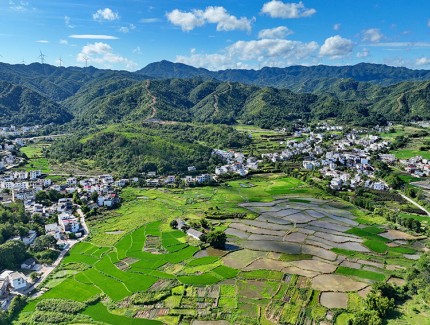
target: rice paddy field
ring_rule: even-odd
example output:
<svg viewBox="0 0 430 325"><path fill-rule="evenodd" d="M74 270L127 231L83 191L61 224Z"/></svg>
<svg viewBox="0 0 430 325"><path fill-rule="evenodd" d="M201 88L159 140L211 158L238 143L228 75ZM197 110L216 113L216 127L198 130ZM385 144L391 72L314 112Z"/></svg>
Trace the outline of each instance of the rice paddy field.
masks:
<svg viewBox="0 0 430 325"><path fill-rule="evenodd" d="M90 223L91 235L88 240L75 245L56 271L44 284L44 294L28 303L19 316L18 323L38 324L42 300L65 301L80 306L79 312L67 316L65 323L78 324L319 324L324 323L345 324L354 312L364 308L363 299L370 285L376 281L401 280L405 268L412 264L420 251L416 243L424 239L400 231L386 230L383 225L365 225L358 223L357 208L331 198L295 179L274 175L252 177L246 181L249 186L242 186L244 180L230 182L223 186L186 189L146 189L126 188L122 194L124 201L121 208ZM226 217L222 219L211 219L213 226L226 232L228 240L226 250L205 249L198 240L188 237L183 231L170 229L169 222L174 218L198 220L214 210L221 211ZM61 315L55 312L45 314L44 324L56 324Z"/></svg>

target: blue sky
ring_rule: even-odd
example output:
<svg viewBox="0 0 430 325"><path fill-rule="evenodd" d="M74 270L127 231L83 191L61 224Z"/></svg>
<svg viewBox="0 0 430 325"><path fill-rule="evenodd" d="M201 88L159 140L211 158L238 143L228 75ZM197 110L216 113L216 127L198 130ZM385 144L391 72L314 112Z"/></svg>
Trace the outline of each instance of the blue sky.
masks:
<svg viewBox="0 0 430 325"><path fill-rule="evenodd" d="M137 70L152 62L166 60L184 63L213 70L233 68L259 68L265 66L313 65L317 64L348 65L362 62L381 63L396 66L404 66L417 69L430 69L430 0L405 1L401 0L309 0L292 2L276 0L248 1L132 0L89 1L85 0L0 0L0 61L14 64L23 62L27 64L37 60L41 50L46 56L45 62L57 66L61 56L63 66L82 66L86 64L101 68Z"/></svg>

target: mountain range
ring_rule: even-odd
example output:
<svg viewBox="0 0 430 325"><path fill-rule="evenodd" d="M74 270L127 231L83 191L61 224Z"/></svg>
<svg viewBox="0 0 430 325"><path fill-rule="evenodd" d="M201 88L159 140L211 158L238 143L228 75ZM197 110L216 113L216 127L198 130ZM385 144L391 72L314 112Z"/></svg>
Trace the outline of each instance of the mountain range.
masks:
<svg viewBox="0 0 430 325"><path fill-rule="evenodd" d="M310 67L294 66L283 68L264 68L260 70L233 70L213 71L161 60L135 72L72 67L56 67L45 64L15 65L0 63L0 125L14 124L24 125L54 123L61 124L71 121L85 125L126 121L144 121L150 119L176 121L233 124L238 122L258 125L264 127L284 126L298 119L305 120L332 118L357 124L382 123L387 120L430 119L430 71L410 69L363 63L352 66L314 66Z"/></svg>

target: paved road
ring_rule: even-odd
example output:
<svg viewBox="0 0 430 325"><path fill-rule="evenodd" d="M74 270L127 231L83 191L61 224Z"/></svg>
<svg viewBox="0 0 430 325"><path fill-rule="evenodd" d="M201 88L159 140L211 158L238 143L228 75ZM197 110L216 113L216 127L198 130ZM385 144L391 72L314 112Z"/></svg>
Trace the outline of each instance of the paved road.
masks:
<svg viewBox="0 0 430 325"><path fill-rule="evenodd" d="M416 206L423 211L429 216L430 216L430 212L425 208L410 198L401 193L399 193L402 197L411 203Z"/></svg>
<svg viewBox="0 0 430 325"><path fill-rule="evenodd" d="M23 291L23 294L28 294L39 286L56 268L61 262L65 256L74 245L83 240L88 236L89 230L86 224L85 220L85 216L80 208L78 208L77 211L81 218L81 224L84 230L83 236L78 240L68 240L67 243L69 244L68 248L62 251L56 260L52 265L48 266L43 266L41 270L41 277L30 287ZM41 295L43 293L39 291L30 297L34 298Z"/></svg>

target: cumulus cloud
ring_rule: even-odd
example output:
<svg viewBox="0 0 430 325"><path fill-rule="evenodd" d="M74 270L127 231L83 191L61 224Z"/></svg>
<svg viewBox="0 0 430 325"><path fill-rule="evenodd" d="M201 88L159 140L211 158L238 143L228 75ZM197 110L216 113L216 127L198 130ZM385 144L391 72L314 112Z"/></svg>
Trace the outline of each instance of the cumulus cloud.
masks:
<svg viewBox="0 0 430 325"><path fill-rule="evenodd" d="M421 57L417 59L416 60L415 62L417 66L425 66L430 64L430 58L426 57Z"/></svg>
<svg viewBox="0 0 430 325"><path fill-rule="evenodd" d="M307 59L316 53L319 48L318 44L315 42L304 43L299 41L294 41L282 39L259 39L261 40L243 41L238 41L229 46L219 53L209 54L202 53L200 54L193 51L187 56L177 56L175 61L199 67L204 67L213 70L232 68L247 68L264 65L265 66L285 66L294 64L303 63L303 60Z"/></svg>
<svg viewBox="0 0 430 325"><path fill-rule="evenodd" d="M120 18L118 13L109 8L104 8L106 9L100 9L95 13L93 15L93 19L96 21L114 21L119 19Z"/></svg>
<svg viewBox="0 0 430 325"><path fill-rule="evenodd" d="M68 41L63 39L62 39L58 42L62 45L68 45Z"/></svg>
<svg viewBox="0 0 430 325"><path fill-rule="evenodd" d="M341 26L341 24L339 23L337 23L333 25L333 30L337 31L340 30Z"/></svg>
<svg viewBox="0 0 430 325"><path fill-rule="evenodd" d="M331 37L327 38L323 44L320 49L320 55L332 58L339 58L347 55L351 53L353 48L353 43L351 40L343 38L338 35Z"/></svg>
<svg viewBox="0 0 430 325"><path fill-rule="evenodd" d="M381 41L384 37L385 36L381 33L380 29L375 28L371 28L363 31L363 36L362 40L364 41L368 41L373 43L377 43Z"/></svg>
<svg viewBox="0 0 430 325"><path fill-rule="evenodd" d="M131 24L127 26L123 26L119 28L119 31L123 33L128 33L132 30L136 29L136 26L133 24Z"/></svg>
<svg viewBox="0 0 430 325"><path fill-rule="evenodd" d="M74 28L75 26L71 24L71 18L67 16L65 16L64 19L65 26L69 28Z"/></svg>
<svg viewBox="0 0 430 325"><path fill-rule="evenodd" d="M272 0L272 1L265 3L260 11L264 14L266 14L273 18L296 18L307 17L311 16L316 13L316 9L310 8L311 9L306 8L303 2L295 3L285 3L281 1L277 0Z"/></svg>
<svg viewBox="0 0 430 325"><path fill-rule="evenodd" d="M131 69L137 66L134 62L128 59L114 53L112 47L108 44L101 42L97 42L85 45L77 56L76 61L81 63L100 64L109 66L118 64L125 65L126 68Z"/></svg>
<svg viewBox="0 0 430 325"><path fill-rule="evenodd" d="M38 40L35 42L40 43L49 43L49 41L47 40Z"/></svg>
<svg viewBox="0 0 430 325"><path fill-rule="evenodd" d="M258 37L260 39L280 39L284 38L289 35L293 34L293 31L288 28L284 26L280 26L275 28L269 29L264 29L259 32Z"/></svg>
<svg viewBox="0 0 430 325"><path fill-rule="evenodd" d="M357 52L356 57L359 58L364 58L368 57L370 53L368 49L367 48L363 48L361 51Z"/></svg>
<svg viewBox="0 0 430 325"><path fill-rule="evenodd" d="M217 31L224 31L243 30L250 31L252 28L252 24L255 19L249 19L245 17L238 18L232 15L230 15L224 7L209 6L204 10L194 10L186 12L176 9L166 14L167 18L173 25L178 26L184 31L190 31L197 27L203 26L208 23L216 24Z"/></svg>
<svg viewBox="0 0 430 325"><path fill-rule="evenodd" d="M74 35L70 35L69 38L78 39L94 39L111 40L115 40L119 38L114 36L108 35L90 34L72 34Z"/></svg>

